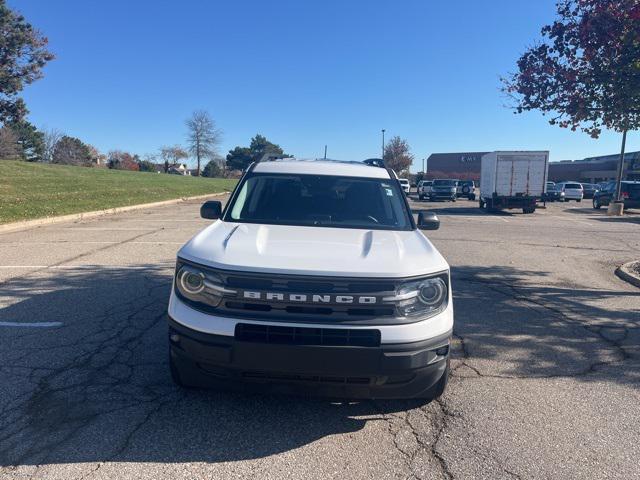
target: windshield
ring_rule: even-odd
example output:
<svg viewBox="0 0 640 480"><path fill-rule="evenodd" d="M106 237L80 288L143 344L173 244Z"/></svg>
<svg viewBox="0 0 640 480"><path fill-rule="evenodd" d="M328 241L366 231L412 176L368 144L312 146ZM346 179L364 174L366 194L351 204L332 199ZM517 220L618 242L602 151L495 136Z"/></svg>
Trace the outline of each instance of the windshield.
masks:
<svg viewBox="0 0 640 480"><path fill-rule="evenodd" d="M566 189L582 189L582 185L580 184L575 183L571 183L569 184L565 184L564 187Z"/></svg>
<svg viewBox="0 0 640 480"><path fill-rule="evenodd" d="M454 180L434 180L433 182L433 186L454 186L456 185L456 181Z"/></svg>
<svg viewBox="0 0 640 480"><path fill-rule="evenodd" d="M232 222L312 226L400 230L410 230L414 227L409 216L403 194L394 180L386 179L294 174L266 174L254 173L246 176L227 209L224 220Z"/></svg>

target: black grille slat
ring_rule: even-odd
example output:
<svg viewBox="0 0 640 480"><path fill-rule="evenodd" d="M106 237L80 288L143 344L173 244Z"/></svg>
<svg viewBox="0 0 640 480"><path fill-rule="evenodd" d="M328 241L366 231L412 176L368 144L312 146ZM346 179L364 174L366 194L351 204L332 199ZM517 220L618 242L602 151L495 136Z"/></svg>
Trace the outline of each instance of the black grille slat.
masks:
<svg viewBox="0 0 640 480"><path fill-rule="evenodd" d="M392 308L386 307L371 308L369 307L323 307L305 304L302 305L298 304L294 305L286 303L251 302L226 301L224 306L228 309L262 312L277 311L285 312L289 314L306 315L322 315L327 316L340 314L348 316L372 317L393 316L395 312Z"/></svg>
<svg viewBox="0 0 640 480"><path fill-rule="evenodd" d="M239 341L262 343L296 345L337 346L380 347L380 331L372 329L336 329L293 327L274 326L270 325L244 324L239 323L235 329L235 339Z"/></svg>

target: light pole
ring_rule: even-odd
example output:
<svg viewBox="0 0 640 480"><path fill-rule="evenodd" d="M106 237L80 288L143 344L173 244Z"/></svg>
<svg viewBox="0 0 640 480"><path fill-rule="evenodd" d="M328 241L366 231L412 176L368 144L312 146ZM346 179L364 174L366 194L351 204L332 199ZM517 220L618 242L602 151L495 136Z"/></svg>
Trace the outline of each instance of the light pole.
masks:
<svg viewBox="0 0 640 480"><path fill-rule="evenodd" d="M382 134L382 157L381 157L384 162L384 157L385 139L385 129L383 129L381 130Z"/></svg>

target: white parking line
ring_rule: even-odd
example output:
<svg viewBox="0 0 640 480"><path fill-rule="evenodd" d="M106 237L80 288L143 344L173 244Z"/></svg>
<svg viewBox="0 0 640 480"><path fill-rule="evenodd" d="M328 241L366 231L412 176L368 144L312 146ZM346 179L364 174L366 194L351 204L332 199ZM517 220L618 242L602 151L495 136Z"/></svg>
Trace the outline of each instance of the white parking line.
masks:
<svg viewBox="0 0 640 480"><path fill-rule="evenodd" d="M0 269L58 269L62 270L66 269L73 270L81 269L92 270L101 269L99 270L116 269L145 270L149 270L149 266L131 265L87 265L77 264L75 265L0 265ZM153 269L162 268L172 268L176 265L173 263L153 263Z"/></svg>
<svg viewBox="0 0 640 480"><path fill-rule="evenodd" d="M120 241L87 241L63 240L61 241L37 242L0 242L0 246L12 246L33 245L72 244L114 244L123 243ZM130 242L126 242L126 245L137 244L149 244L160 245L164 244L177 245L182 245L186 242L155 241L132 241Z"/></svg>
<svg viewBox="0 0 640 480"><path fill-rule="evenodd" d="M151 231L158 230L155 228L147 228L143 227L131 228L104 227L60 227L55 230L62 230L66 231L70 230L91 231Z"/></svg>
<svg viewBox="0 0 640 480"><path fill-rule="evenodd" d="M0 322L0 327L20 327L35 328L58 327L64 324L61 322Z"/></svg>

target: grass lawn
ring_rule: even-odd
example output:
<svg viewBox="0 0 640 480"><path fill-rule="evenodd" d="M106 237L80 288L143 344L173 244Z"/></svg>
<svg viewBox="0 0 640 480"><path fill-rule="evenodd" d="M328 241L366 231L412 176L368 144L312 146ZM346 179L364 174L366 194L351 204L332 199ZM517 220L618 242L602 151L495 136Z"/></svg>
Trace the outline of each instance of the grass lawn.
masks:
<svg viewBox="0 0 640 480"><path fill-rule="evenodd" d="M228 191L234 187L236 180L189 177L153 173L110 170L102 168L92 168L1 160L2 173L0 180L0 224L23 220L77 213L192 196Z"/></svg>

